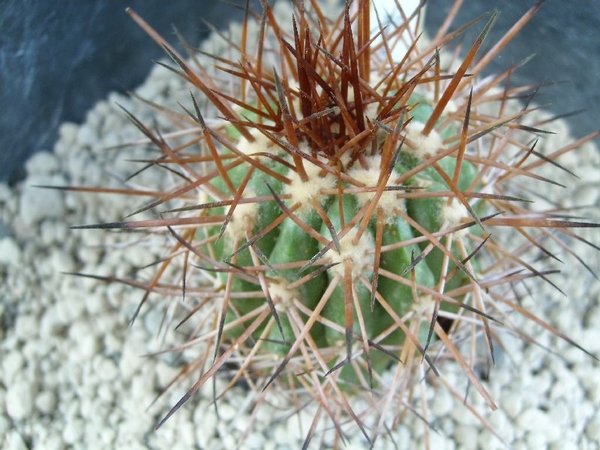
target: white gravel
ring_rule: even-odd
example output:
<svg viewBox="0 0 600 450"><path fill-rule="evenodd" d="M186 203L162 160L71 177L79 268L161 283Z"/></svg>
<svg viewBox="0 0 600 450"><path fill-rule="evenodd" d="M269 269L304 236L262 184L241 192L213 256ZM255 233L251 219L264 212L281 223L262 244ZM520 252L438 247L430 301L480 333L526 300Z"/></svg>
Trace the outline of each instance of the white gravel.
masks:
<svg viewBox="0 0 600 450"><path fill-rule="evenodd" d="M70 231L65 225L115 221L139 205L139 200L110 195L91 195L40 189L33 185L120 185L132 169L127 160L135 155L107 147L140 139L138 131L126 120L117 102L145 121L151 118L146 108L114 93L91 109L84 125L63 124L53 152L38 153L27 164L28 178L13 189L0 183L0 444L2 449L123 449L234 448L249 419L242 412L246 396L243 390L220 405L218 419L208 396L194 398L157 431L152 431L159 418L177 401L188 385L177 386L154 404L155 397L177 371L178 363L168 355L144 357L181 339L171 330L157 336L162 310L149 310L130 328L128 322L140 299L140 293L124 286L62 274L74 271L97 274L122 273L152 261L155 253L152 240L137 246L138 236L96 231ZM500 353L498 367L493 368L486 385L500 409L492 414L473 391L468 397L513 449L598 449L600 440L600 367L590 357L529 323L522 326L556 354L506 335L507 351ZM524 303L594 354L600 355L600 315L599 284L572 259L565 259L563 276L556 278L568 299L542 285ZM503 445L441 386L432 400L430 419L439 432L427 435L432 449L501 449ZM600 162L597 149L588 144L576 155L560 160L582 178L565 178L573 194L557 193L556 200L597 205L586 213L598 220ZM301 430L297 420L273 422L282 412L264 409L246 440L243 448L270 449L299 448L306 428ZM411 415L387 438L381 437L376 448L424 448L425 427ZM165 69L155 70L140 91L161 103L190 95ZM571 245L599 274L598 253L575 241ZM441 369L461 393L466 391L465 381L458 368L450 364ZM347 448L365 448L365 442L357 434ZM561 141L566 139L565 125L554 125Z"/></svg>

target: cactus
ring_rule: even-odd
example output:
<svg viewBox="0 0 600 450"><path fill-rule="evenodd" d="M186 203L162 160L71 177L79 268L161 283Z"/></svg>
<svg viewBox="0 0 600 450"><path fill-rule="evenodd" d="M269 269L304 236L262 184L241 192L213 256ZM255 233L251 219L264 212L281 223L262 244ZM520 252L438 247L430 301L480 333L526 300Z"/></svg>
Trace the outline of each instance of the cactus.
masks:
<svg viewBox="0 0 600 450"><path fill-rule="evenodd" d="M336 439L343 439L348 417L372 444L380 432L404 414L404 408L389 405L409 403L416 375L428 371L438 375L437 364L444 359L454 359L491 408L496 407L467 358L458 350L458 341L482 335L492 359L495 332L508 310L524 313L512 300L503 298L513 284L532 279L551 283L548 270L534 266L524 254L529 249L545 249L545 241L573 236L573 228L599 225L562 218L555 214L529 210L522 183L554 183L533 171L537 167L551 163L571 146L540 156L532 139L545 131L523 123L532 107L506 112L512 98L524 92L522 88L495 88L510 78L511 70L476 85L477 76L514 34L514 29L484 56L476 59L496 15L491 16L462 62L447 69L438 49L462 31L439 35L431 43L419 42L409 24L420 15L420 8L401 25L382 27L370 32L372 12L369 1L348 2L335 20L326 17L315 1L296 3L290 32L265 1L255 30L247 14L239 41L228 42L236 56L206 55L188 62L131 10L131 16L163 46L174 64L170 69L189 82L193 90L182 111L167 113L179 123L189 123L191 139L154 131L131 115L131 119L161 154L149 164L176 173L176 184L122 222L76 227L146 229L165 233L173 239L153 278L143 285L145 293L141 306L154 291L185 300L189 310L185 322L197 317L200 324L188 338L207 347L181 370L181 376L200 369L201 375L161 424L221 369L231 370L228 389L244 379L256 392L256 408L273 388L299 410L297 395L311 399L317 407L306 445L324 422L333 423ZM507 228L526 242L516 248L492 235L497 228ZM397 61L392 51L408 38L407 54ZM175 282L167 276L169 266L184 261ZM153 210L159 218L135 221L134 215ZM367 398L368 410L358 412L354 397ZM364 423L365 413L377 417L370 431ZM210 77L208 65L215 63L222 78ZM519 30L535 12L537 5L516 25ZM252 36L258 36L260 46L251 45ZM398 410L390 423L387 413ZM392 381L383 376L392 369Z"/></svg>

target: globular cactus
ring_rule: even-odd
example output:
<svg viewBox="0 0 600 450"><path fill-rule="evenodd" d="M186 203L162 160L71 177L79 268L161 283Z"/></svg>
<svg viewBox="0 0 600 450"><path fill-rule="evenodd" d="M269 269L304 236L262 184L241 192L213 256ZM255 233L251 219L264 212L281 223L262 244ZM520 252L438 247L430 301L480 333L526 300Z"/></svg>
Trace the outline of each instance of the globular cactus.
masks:
<svg viewBox="0 0 600 450"><path fill-rule="evenodd" d="M461 355L457 342L482 335L492 359L496 328L510 309L526 314L510 295L512 285L530 279L549 282L549 272L529 261L525 253L561 236L573 236L572 228L598 225L565 219L551 212L530 212L521 183L554 183L533 171L572 149L572 145L543 156L536 152L534 138L544 131L522 122L533 108L508 109L512 99L526 91L520 88L499 88L513 69L479 83L478 74L537 10L539 3L484 57L476 56L496 16L492 15L462 62L447 67L438 49L463 31L441 32L431 43L421 42L409 24L422 13L420 8L408 18L400 8L404 23L371 28L373 13L369 1L347 2L339 17L329 20L315 1L297 3L289 32L265 1L255 29L247 16L239 40L229 42L232 55L193 55L189 63L132 12L132 16L164 47L176 66L169 68L191 83L193 93L181 112L167 112L176 123L190 123L188 135L155 132L132 116L133 121L162 154L148 165L163 168L176 175L174 185L134 214L154 210L160 218L80 227L148 229L170 235L172 243L153 278L144 283L144 303L152 292L185 300L187 322L197 317L199 324L188 340L204 345L199 357L182 368L181 376L199 370L200 376L167 418L220 370L232 370L229 387L244 379L256 392L255 405L273 388L289 399L291 408L301 409L299 397L313 399L316 410L307 443L323 423L333 423L337 438L342 438L348 417L373 444L377 434L404 414L418 373L438 374L437 365L446 358L455 360L492 409L496 407L472 368L476 362ZM497 240L493 231L501 227L513 230L508 241ZM176 279L168 278L168 268L178 261L184 261ZM359 396L369 406L359 411L352 401ZM364 425L364 416L376 416L372 431ZM216 65L220 77L208 76L210 64Z"/></svg>

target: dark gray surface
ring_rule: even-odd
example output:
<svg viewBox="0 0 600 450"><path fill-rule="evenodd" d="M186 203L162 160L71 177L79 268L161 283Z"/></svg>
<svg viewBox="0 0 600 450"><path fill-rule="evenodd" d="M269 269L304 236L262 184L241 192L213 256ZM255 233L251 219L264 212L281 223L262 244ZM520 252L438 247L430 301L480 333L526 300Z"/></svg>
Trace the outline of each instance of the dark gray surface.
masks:
<svg viewBox="0 0 600 450"><path fill-rule="evenodd" d="M164 54L124 13L125 6L131 6L163 34L173 40L171 24L175 23L190 42L197 42L208 31L198 18L203 17L213 23L223 23L239 15L239 11L228 3L211 0L177 0L168 2L99 0L95 1L65 0L58 2L43 0L0 0L0 101L4 111L0 115L0 179L13 183L24 176L22 165L33 152L52 148L58 125L64 121L81 122L87 110L111 90L124 91L137 85L145 78L151 66L151 60ZM577 137L600 128L600 89L598 81L600 70L600 41L597 29L600 24L600 0L578 0L574 2L548 0L542 9L512 45L495 61L490 69L498 71L534 52L538 55L513 77L516 84L545 82L551 84L542 90L538 102L552 103L551 108L559 114L583 108L587 111L569 120ZM513 24L533 2L520 0L466 0L457 25L485 11L498 8L502 13L488 40L490 44ZM452 2L448 0L430 0L426 28L435 29ZM465 39L471 43L475 31Z"/></svg>
<svg viewBox="0 0 600 450"><path fill-rule="evenodd" d="M125 13L125 7L130 6L172 42L178 42L173 34L172 24L176 25L189 42L195 44L210 31L201 21L201 17L215 24L225 23L242 13L231 5L217 0L180 0L165 2L142 0L117 1L113 0L65 0L61 1L35 0L0 0L0 100L3 110L0 116L0 180L13 183L24 176L23 164L33 152L52 149L58 125L64 121L82 122L87 111L110 91L115 90L123 92L140 84L147 75L154 60L165 54Z"/></svg>
<svg viewBox="0 0 600 450"><path fill-rule="evenodd" d="M575 1L547 0L537 13L516 38L488 68L487 73L500 72L533 54L534 58L513 74L511 83L515 85L526 85L544 83L536 98L537 104L550 104L548 108L556 114L562 114L578 110L582 112L567 119L574 135L579 138L600 128L600 0L579 0ZM455 22L453 29L486 12L497 10L500 14L484 45L490 47L532 6L538 2L532 0L466 0ZM441 24L453 2L449 0L428 0L426 28L433 31ZM473 42L486 19L465 34L464 46Z"/></svg>

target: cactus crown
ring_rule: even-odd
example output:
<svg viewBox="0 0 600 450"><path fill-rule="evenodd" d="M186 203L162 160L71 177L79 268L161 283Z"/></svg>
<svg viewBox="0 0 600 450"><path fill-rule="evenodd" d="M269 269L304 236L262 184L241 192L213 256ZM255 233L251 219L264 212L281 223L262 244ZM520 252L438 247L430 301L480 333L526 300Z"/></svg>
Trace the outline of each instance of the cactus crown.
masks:
<svg viewBox="0 0 600 450"><path fill-rule="evenodd" d="M548 227L570 237L572 227L590 225L530 212L518 189L520 180L553 183L532 171L570 149L541 157L529 137L543 131L521 123L531 108L506 113L508 101L524 91L519 88L495 88L510 77L511 70L476 85L474 79L515 33L512 29L484 58L475 58L496 16L492 14L463 61L446 68L437 49L461 33L441 30L431 43L421 42L411 24L420 19L420 8L399 24L373 28L369 1L347 2L340 16L330 21L314 0L296 3L290 32L284 28L266 1L255 25L247 16L239 41L229 41L234 56L204 55L221 75L213 78L194 53L189 63L132 12L132 16L164 47L176 66L170 68L195 87L184 114L169 112L176 122L192 124L191 139L158 135L132 116L133 121L162 154L152 162L177 173L177 184L136 213L157 209L171 201L180 202L155 220L126 221L101 227L148 228L165 231L175 239L153 278L144 285L146 295L163 290L186 298L189 311L185 321L197 316L201 324L189 339L207 346L180 374L200 369L200 378L164 420L228 363L233 369L228 388L245 379L260 398L276 385L296 406L300 393L311 398L317 408L307 443L322 420L332 421L338 438L344 435L342 425L349 416L371 443L387 421L386 414L410 400L416 372L438 374L437 365L444 359L455 359L492 409L496 407L456 342L482 332L492 359L494 330L508 310L521 308L508 297L513 284L532 277L548 280L547 273L534 267L521 256L529 247L541 247ZM491 228L512 227L526 242L513 251L491 236ZM166 268L177 260L185 260L177 285L166 278ZM367 409L358 410L352 399L366 393ZM376 412L378 419L369 433L363 418ZM384 379L385 370L397 367L392 380ZM533 15L539 4L525 15L517 30Z"/></svg>

